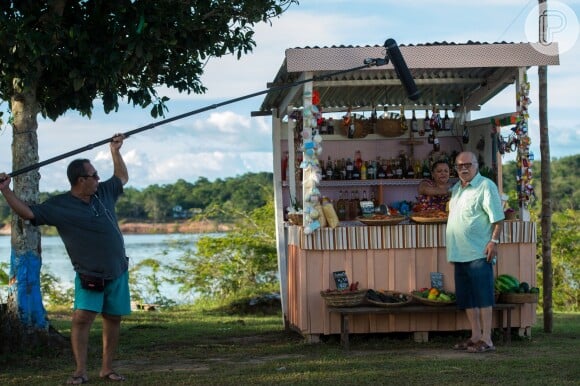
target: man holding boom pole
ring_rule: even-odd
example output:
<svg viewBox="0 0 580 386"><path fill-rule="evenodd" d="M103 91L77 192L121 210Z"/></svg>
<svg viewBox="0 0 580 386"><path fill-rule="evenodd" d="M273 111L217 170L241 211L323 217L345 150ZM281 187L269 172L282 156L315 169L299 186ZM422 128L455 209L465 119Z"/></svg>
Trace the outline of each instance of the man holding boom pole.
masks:
<svg viewBox="0 0 580 386"><path fill-rule="evenodd" d="M67 174L71 187L69 192L52 197L40 204L28 205L19 199L10 188L10 175L0 172L0 191L13 211L22 218L29 221L34 225L48 225L55 226L64 243L76 273L74 308L72 319L71 342L77 369L68 380L67 384L83 384L88 382L87 363L89 332L96 315L101 312L103 323L103 357L99 376L110 381L125 381L124 377L116 373L112 367L113 356L118 346L122 316L130 314L130 299L128 273L128 258L125 253L124 238L118 226L115 211L115 204L118 198L123 192L123 187L128 181L128 172L120 152L125 136L117 133L110 142L110 149L114 167L113 177L101 183L98 173L88 159L76 159L68 165Z"/></svg>

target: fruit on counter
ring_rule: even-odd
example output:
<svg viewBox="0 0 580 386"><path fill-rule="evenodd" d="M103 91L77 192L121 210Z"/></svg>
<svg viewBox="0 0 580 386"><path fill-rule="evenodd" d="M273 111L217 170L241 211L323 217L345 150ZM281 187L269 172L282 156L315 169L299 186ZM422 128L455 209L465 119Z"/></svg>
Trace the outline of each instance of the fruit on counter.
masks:
<svg viewBox="0 0 580 386"><path fill-rule="evenodd" d="M440 291L436 288L432 288L429 290L428 297L426 297L430 300L436 300L440 294Z"/></svg>
<svg viewBox="0 0 580 386"><path fill-rule="evenodd" d="M530 287L528 283L526 282L521 282L518 289L518 293L529 293L530 291Z"/></svg>
<svg viewBox="0 0 580 386"><path fill-rule="evenodd" d="M449 302L453 302L457 299L454 293L433 287L429 288L425 287L415 291L412 291L412 294L418 297L434 301Z"/></svg>
<svg viewBox="0 0 580 386"><path fill-rule="evenodd" d="M514 293L519 292L520 283L518 279L512 275L506 274L502 274L495 279L494 286L495 291L501 293Z"/></svg>

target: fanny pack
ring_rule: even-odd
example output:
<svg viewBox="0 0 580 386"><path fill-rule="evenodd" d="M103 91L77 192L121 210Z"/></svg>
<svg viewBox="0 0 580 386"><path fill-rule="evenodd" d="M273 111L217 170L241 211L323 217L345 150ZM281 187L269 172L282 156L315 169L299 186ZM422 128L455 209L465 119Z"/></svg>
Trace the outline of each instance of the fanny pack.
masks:
<svg viewBox="0 0 580 386"><path fill-rule="evenodd" d="M105 279L98 277L79 273L80 282L83 289L95 291L99 292L103 292L105 287Z"/></svg>

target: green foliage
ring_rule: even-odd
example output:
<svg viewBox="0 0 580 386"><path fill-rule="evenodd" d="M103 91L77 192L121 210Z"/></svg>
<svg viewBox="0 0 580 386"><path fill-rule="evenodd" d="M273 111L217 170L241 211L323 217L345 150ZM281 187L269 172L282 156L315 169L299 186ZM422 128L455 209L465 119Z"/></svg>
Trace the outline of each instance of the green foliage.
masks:
<svg viewBox="0 0 580 386"><path fill-rule="evenodd" d="M188 252L179 259L179 263L170 267L175 275L175 282L181 285L180 291L186 293L190 291L196 291L203 296L226 298L251 293L256 294L271 291L278 281L277 274L277 254L275 240L274 209L271 188L265 187L262 194L267 197L266 205L256 209L248 214L242 211L235 212L236 222L234 230L220 237L203 237L198 240L196 253Z"/></svg>
<svg viewBox="0 0 580 386"><path fill-rule="evenodd" d="M559 159L555 158L551 160L551 199L553 211L563 211L567 209L580 210L580 154L564 157ZM514 160L503 165L503 180L504 192L509 195L509 203L512 208L516 209L519 207L517 199L516 186L516 169L517 165ZM533 168L534 177L532 181L537 200L532 202L531 209L540 210L541 194L541 180L540 161L534 161Z"/></svg>
<svg viewBox="0 0 580 386"><path fill-rule="evenodd" d="M559 311L572 311L576 312L580 311L580 230L578 219L580 212L572 210L566 210L566 211L554 213L552 220L552 227L551 244L552 254L553 284L552 299L554 310ZM541 284L543 276L543 268L541 255L542 249L542 241L540 236L538 236L539 241L537 250L538 266L537 265L539 281Z"/></svg>
<svg viewBox="0 0 580 386"><path fill-rule="evenodd" d="M296 4L296 0L188 1L64 1L28 0L24 1L0 1L0 100L8 100L15 95L30 90L36 95L42 116L55 120L69 110L77 110L83 115L91 116L94 99L101 98L106 113L118 110L120 98L136 106L151 108L150 113L155 118L164 114L168 98L157 96L156 87L163 85L183 92L200 94L206 91L200 80L204 66L210 58L231 55L241 56L252 51L254 46L253 31L255 25L279 16L289 5Z"/></svg>
<svg viewBox="0 0 580 386"><path fill-rule="evenodd" d="M184 211L191 213L197 210L205 218L228 222L232 221L235 217L232 212L221 210L213 210L217 208L234 207L236 211L251 211L266 204L266 196L260 193L264 186L272 187L273 174L265 172L259 173L248 173L240 176L221 179L211 182L206 177L201 177L193 184L181 179L174 184L149 186L141 191L128 187L117 203L117 214L119 219L146 219L158 222L162 222L172 218L173 214L172 209L176 206L182 207ZM273 194L270 188L269 195Z"/></svg>

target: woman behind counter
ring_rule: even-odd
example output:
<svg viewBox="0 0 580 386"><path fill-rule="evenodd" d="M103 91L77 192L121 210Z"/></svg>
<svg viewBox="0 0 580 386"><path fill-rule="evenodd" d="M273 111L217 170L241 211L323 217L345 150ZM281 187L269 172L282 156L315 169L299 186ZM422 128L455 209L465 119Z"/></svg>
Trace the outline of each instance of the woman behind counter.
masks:
<svg viewBox="0 0 580 386"><path fill-rule="evenodd" d="M452 187L449 181L450 175L450 168L448 162L445 160L437 160L432 164L431 171L432 180L424 180L419 184L418 189L419 196L417 197L418 203L414 210L416 212L428 210L437 210L446 211L447 204L450 198L450 194L449 189Z"/></svg>

